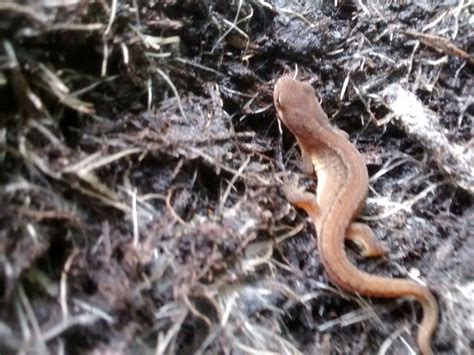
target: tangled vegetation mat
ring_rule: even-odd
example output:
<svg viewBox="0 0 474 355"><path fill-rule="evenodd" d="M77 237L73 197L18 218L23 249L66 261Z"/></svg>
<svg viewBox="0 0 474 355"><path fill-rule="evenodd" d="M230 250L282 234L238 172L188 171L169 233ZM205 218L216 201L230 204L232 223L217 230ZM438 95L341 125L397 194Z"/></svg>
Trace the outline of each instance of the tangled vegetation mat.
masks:
<svg viewBox="0 0 474 355"><path fill-rule="evenodd" d="M295 210L286 200L280 187L288 180L297 176L308 191L315 191L317 180L300 172L300 155L293 136L279 126L272 101L273 84L283 73L291 73L315 86L332 123L347 132L368 163L371 189L361 219L370 225L389 250L387 257L363 261L351 245L347 246L348 257L364 271L385 276L411 278L428 285L440 303L440 322L432 343L436 354L471 354L474 346L474 148L473 131L474 99L474 4L470 1L433 1L161 0L24 0L0 2L0 354L416 354L415 337L421 314L420 306L411 299L377 300L343 292L327 280L316 249L314 228L303 211Z"/></svg>

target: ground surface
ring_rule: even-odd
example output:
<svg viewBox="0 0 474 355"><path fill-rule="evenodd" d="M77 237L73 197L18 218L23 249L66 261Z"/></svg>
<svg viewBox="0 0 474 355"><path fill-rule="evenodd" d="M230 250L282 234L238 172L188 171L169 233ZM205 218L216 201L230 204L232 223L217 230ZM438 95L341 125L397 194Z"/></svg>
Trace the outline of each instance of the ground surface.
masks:
<svg viewBox="0 0 474 355"><path fill-rule="evenodd" d="M383 301L346 294L329 282L320 262L314 241L314 229L303 213L288 205L280 189L284 181L296 175L309 191L315 191L316 179L299 174L299 152L291 135L279 127L272 103L273 82L285 72L296 72L299 78L313 83L333 124L346 131L365 158L371 175L369 198L362 216L391 252L384 258L363 262L349 245L348 256L363 270L387 276L410 277L427 283L439 300L441 320L432 344L437 354L469 354L474 346L473 127L474 103L473 56L473 5L465 1L428 2L392 1L389 7L377 1L329 2L322 6L314 2L274 0L210 1L203 0L41 1L0 2L0 353L90 354L300 354L406 354L416 350L415 333L421 314L417 303L410 300Z"/></svg>

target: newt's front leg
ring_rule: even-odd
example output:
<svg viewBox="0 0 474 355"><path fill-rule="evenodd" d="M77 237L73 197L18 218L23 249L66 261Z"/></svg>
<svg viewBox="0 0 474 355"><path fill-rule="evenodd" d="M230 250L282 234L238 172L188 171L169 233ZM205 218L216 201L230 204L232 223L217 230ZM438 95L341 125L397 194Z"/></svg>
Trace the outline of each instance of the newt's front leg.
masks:
<svg viewBox="0 0 474 355"><path fill-rule="evenodd" d="M365 224L357 222L352 222L346 230L345 239L355 243L361 252L361 256L365 258L370 257L376 257L384 255L386 252L382 244L376 238L370 227ZM288 201L293 205L304 210L317 226L321 216L321 209L317 202L315 195L305 191L297 187L296 183L290 183L284 187L283 190Z"/></svg>
<svg viewBox="0 0 474 355"><path fill-rule="evenodd" d="M316 225L321 215L321 210L314 195L310 193L303 190L297 186L296 182L291 182L283 187L283 191L287 200L293 205L304 210L308 215L314 222Z"/></svg>

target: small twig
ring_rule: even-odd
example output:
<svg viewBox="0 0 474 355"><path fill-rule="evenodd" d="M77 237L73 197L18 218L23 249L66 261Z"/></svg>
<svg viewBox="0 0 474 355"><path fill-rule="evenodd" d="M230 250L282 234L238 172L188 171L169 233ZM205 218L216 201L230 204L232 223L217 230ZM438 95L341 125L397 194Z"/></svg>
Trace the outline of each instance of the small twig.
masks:
<svg viewBox="0 0 474 355"><path fill-rule="evenodd" d="M78 218L68 211L54 210L36 210L25 207L21 207L16 210L21 215L32 218L36 221L51 220L63 220L68 221L72 224L76 226L81 226L82 224Z"/></svg>
<svg viewBox="0 0 474 355"><path fill-rule="evenodd" d="M401 34L402 33L413 38L415 38L427 46L438 51L449 55L458 57L466 60L470 63L474 65L474 57L463 50L459 48L449 40L443 37L435 35L427 34L415 31L409 30L401 30Z"/></svg>

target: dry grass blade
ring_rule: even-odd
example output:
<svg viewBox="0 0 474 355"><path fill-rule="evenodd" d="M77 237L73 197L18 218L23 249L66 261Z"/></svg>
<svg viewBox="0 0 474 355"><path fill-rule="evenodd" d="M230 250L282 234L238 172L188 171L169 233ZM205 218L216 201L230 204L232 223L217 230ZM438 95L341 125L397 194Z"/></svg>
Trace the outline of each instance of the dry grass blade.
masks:
<svg viewBox="0 0 474 355"><path fill-rule="evenodd" d="M13 87L20 113L25 121L31 118L39 118L48 117L49 115L39 96L31 89L29 84L21 69L21 68L12 45L8 40L3 41L3 46L8 58L9 58L10 64L11 78L10 83L11 81Z"/></svg>
<svg viewBox="0 0 474 355"><path fill-rule="evenodd" d="M92 171L110 164L127 156L143 152L141 148L128 148L113 154L106 156L101 156L102 152L97 152L88 156L84 159L73 165L65 168L62 171L62 173L73 173L79 176L84 175Z"/></svg>
<svg viewBox="0 0 474 355"><path fill-rule="evenodd" d="M161 76L170 87L172 90L177 100L177 103L183 119L187 120L186 114L183 108L179 94L175 86L169 77L164 71L157 67L155 69L157 73Z"/></svg>
<svg viewBox="0 0 474 355"><path fill-rule="evenodd" d="M41 62L38 67L41 69L40 76L42 83L48 91L59 99L60 102L76 111L86 114L90 114L94 113L93 104L85 102L70 94L70 90L68 88L58 76L43 64Z"/></svg>

